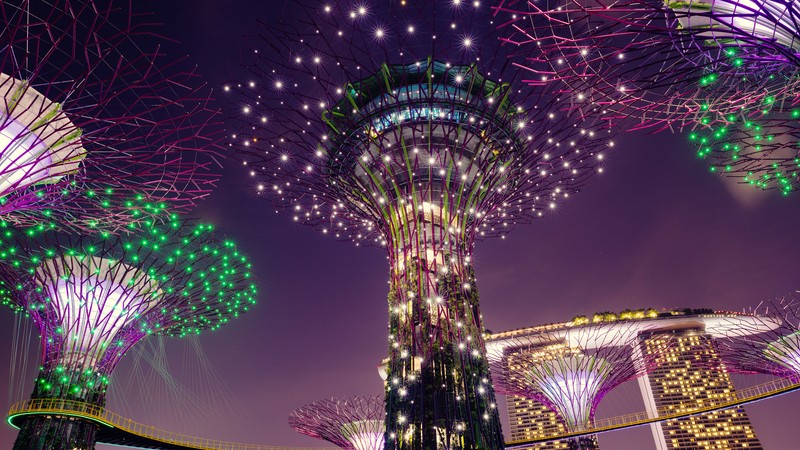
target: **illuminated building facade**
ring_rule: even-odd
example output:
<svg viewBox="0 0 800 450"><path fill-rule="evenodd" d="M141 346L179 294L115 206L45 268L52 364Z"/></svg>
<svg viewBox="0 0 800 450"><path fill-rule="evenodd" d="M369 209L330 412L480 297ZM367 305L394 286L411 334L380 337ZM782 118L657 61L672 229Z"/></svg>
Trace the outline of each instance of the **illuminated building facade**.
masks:
<svg viewBox="0 0 800 450"><path fill-rule="evenodd" d="M663 352L657 367L639 380L640 386L648 412L655 410L681 411L695 408L704 403L719 401L732 395L735 389L728 373L717 369L722 363L713 343L713 337L702 328L689 328L682 330L654 333L640 342L642 353L650 354ZM651 427L658 450L697 449L762 449L745 409L742 406L689 417L652 424Z"/></svg>
<svg viewBox="0 0 800 450"><path fill-rule="evenodd" d="M570 331L592 322L609 333L623 321L637 324L627 328L627 332L635 334L638 342L631 357L640 360L657 359L638 381L647 412L654 416L658 410L682 411L694 409L705 403L718 401L734 393L735 389L728 373L718 368L724 366L714 343L736 331L741 334L745 330L750 334L763 333L777 325L759 317L703 311L658 313L649 310L631 316L599 314L592 318L578 317L571 322L552 324L498 333L487 338L487 352L491 358L493 354L499 354L522 341L538 339L551 335L569 339ZM745 411L739 407L681 419L651 424L657 450L692 449L762 449ZM562 434L565 428L557 413L541 402L510 395L506 397L509 419L509 442L532 440ZM569 449L569 439L532 444L524 449ZM508 368L518 363L509 357Z"/></svg>
<svg viewBox="0 0 800 450"><path fill-rule="evenodd" d="M544 437L550 435L556 435L566 432L565 428L555 412L539 401L518 396L507 396L509 419L509 431L510 441L530 440ZM533 444L524 449L548 450L569 449L569 441L560 440Z"/></svg>
<svg viewBox="0 0 800 450"><path fill-rule="evenodd" d="M507 399L509 415L509 421L510 441L515 441L541 438L545 436L564 433L566 428L555 411L543 403L535 399L516 395L508 395ZM564 440L533 444L527 449L545 449L549 450L564 449L569 449L569 442ZM568 348L562 345L547 346L547 353L556 353L560 356L565 356ZM519 354L510 354L507 360L508 366L519 366L526 358L514 357ZM532 357L536 357L531 352L527 352ZM513 370L513 367L508 367Z"/></svg>

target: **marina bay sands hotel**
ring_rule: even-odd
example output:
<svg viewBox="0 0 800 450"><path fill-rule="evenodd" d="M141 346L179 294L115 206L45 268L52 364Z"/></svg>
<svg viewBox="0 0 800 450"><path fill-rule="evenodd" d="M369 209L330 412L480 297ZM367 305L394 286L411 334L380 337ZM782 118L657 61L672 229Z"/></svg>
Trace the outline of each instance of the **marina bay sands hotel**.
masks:
<svg viewBox="0 0 800 450"><path fill-rule="evenodd" d="M714 342L732 327L755 329L766 326L760 321L757 325L751 316L705 310L688 310L657 313L653 310L644 310L613 317L575 318L571 322L533 327L494 334L487 338L487 355L511 355L520 348L530 349L549 339L566 343L564 349L569 348L575 333L585 333L588 328L594 330L599 337L610 333L629 334L627 341L631 347L632 360L659 353L659 364L637 379L648 416L654 417L661 411L678 412L695 409L700 405L729 397L736 391L729 375L724 369ZM688 417L650 424L657 450L698 449L762 449L746 411L740 406ZM563 434L566 428L552 410L540 402L515 396L507 396L510 427L510 441L530 440ZM570 449L570 441L562 440L530 445L529 449ZM592 345L591 341L583 340L581 346Z"/></svg>

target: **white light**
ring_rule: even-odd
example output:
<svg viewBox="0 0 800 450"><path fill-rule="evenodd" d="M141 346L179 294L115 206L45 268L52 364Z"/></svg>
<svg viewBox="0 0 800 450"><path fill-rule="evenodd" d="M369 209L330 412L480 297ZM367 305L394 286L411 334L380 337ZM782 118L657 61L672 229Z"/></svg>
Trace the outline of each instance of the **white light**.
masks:
<svg viewBox="0 0 800 450"><path fill-rule="evenodd" d="M4 86L3 92L8 95L0 105L0 117L2 121L0 128L0 147L2 154L0 161L0 196L4 196L15 190L22 190L38 183L55 182L63 176L77 171L81 162L86 155L86 150L82 147L79 130L64 113L58 104L52 102L26 83L0 73L0 85ZM7 108L14 108L10 113Z"/></svg>
<svg viewBox="0 0 800 450"><path fill-rule="evenodd" d="M62 357L82 362L86 368L93 366L112 345L112 340L121 329L158 306L162 293L158 284L146 274L115 260L90 256L81 258L65 257L47 260L38 268L36 278L49 300L48 307L56 311L63 326L66 338L60 350ZM83 356L78 359L74 355Z"/></svg>

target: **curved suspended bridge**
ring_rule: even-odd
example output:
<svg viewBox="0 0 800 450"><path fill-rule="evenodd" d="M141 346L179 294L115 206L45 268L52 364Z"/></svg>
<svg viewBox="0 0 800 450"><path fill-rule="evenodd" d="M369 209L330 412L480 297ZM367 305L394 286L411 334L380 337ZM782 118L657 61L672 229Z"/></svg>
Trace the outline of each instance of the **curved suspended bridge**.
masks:
<svg viewBox="0 0 800 450"><path fill-rule="evenodd" d="M18 429L25 416L38 415L47 415L79 418L92 421L100 425L97 442L100 443L146 449L181 450L189 449L210 450L323 450L323 448L289 447L234 443L174 433L138 423L101 407L81 402L52 399L34 399L19 402L13 405L8 413L7 422ZM643 412L597 420L591 427L553 434L539 439L509 442L505 444L508 449L521 448L535 443L599 433L685 417L738 406L800 389L800 382L789 379L778 379L769 382L741 389L718 401L697 408L680 410L670 409L659 410L656 416Z"/></svg>

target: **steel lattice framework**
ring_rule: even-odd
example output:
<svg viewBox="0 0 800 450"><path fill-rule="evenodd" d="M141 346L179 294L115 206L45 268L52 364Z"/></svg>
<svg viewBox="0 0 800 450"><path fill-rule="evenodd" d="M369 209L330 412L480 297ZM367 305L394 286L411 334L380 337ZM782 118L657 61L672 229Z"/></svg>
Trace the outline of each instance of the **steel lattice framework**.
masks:
<svg viewBox="0 0 800 450"><path fill-rule="evenodd" d="M796 83L799 66L797 20L800 15L800 6L791 1L694 0L686 2L664 2L660 0L569 0L519 1L508 0L499 3L495 10L499 21L505 21L506 41L518 48L517 63L530 73L529 83L558 83L567 95L602 105L613 112L607 116L614 125L635 129L661 130L667 128L687 129L698 146L698 156L708 162L710 169L763 189L775 188L786 194L798 188L798 153L796 149Z"/></svg>
<svg viewBox="0 0 800 450"><path fill-rule="evenodd" d="M533 335L511 340L488 355L495 387L499 393L514 395L537 400L555 411L568 431L585 430L593 425L596 408L608 392L623 383L642 375L657 362L655 356L645 356L638 348L641 333L647 333L647 327L643 328L634 321L626 322L622 321L610 325L596 324L581 326L558 332L543 331L540 336ZM596 449L597 444L595 436L586 436L570 440L570 449Z"/></svg>
<svg viewBox="0 0 800 450"><path fill-rule="evenodd" d="M380 450L384 449L385 409L383 398L376 396L351 396L353 397L327 399L311 403L296 410L289 416L289 425L298 432L312 437L330 442L343 449L360 450Z"/></svg>
<svg viewBox="0 0 800 450"><path fill-rule="evenodd" d="M302 16L288 25L267 28L255 43L249 77L225 87L232 95L239 132L233 139L260 193L296 220L337 238L386 247L390 266L388 376L386 390L387 448L420 449L503 448L500 424L484 354L483 329L472 263L474 241L487 237L505 235L515 225L537 218L577 191L594 172L613 143L589 121L591 105L579 114L568 102L542 89L524 89L490 31L489 8L477 2L408 5L341 1L324 4L301 2Z"/></svg>
<svg viewBox="0 0 800 450"><path fill-rule="evenodd" d="M800 300L793 298L787 298L760 305L754 312L754 317L759 320L749 326L731 327L724 338L719 338L717 342L723 362L728 370L746 373L763 373L791 379L795 381L800 380Z"/></svg>
<svg viewBox="0 0 800 450"><path fill-rule="evenodd" d="M41 210L66 215L62 221L81 228L114 223L106 210L89 210L95 204L77 193L113 189L117 195L132 196L134 191L158 201L170 200L176 209L186 209L210 191L218 178L222 130L218 113L210 105L210 91L183 59L169 59L151 27L140 25L127 2L48 0L41 1L13 0L0 4L0 146L0 217L25 224L35 223Z"/></svg>
<svg viewBox="0 0 800 450"><path fill-rule="evenodd" d="M247 310L256 300L249 261L233 242L214 238L212 225L185 221L153 204L142 202L127 202L128 215L145 217L132 223L116 236L103 231L78 235L61 230L55 222L45 222L26 228L18 228L6 221L0 221L0 285L3 289L3 303L30 316L39 330L41 338L42 364L32 395L34 399L61 399L104 406L106 387L115 366L130 347L149 334L180 336L217 328ZM14 449L54 449L93 448L98 424L73 418L34 416L23 423Z"/></svg>

